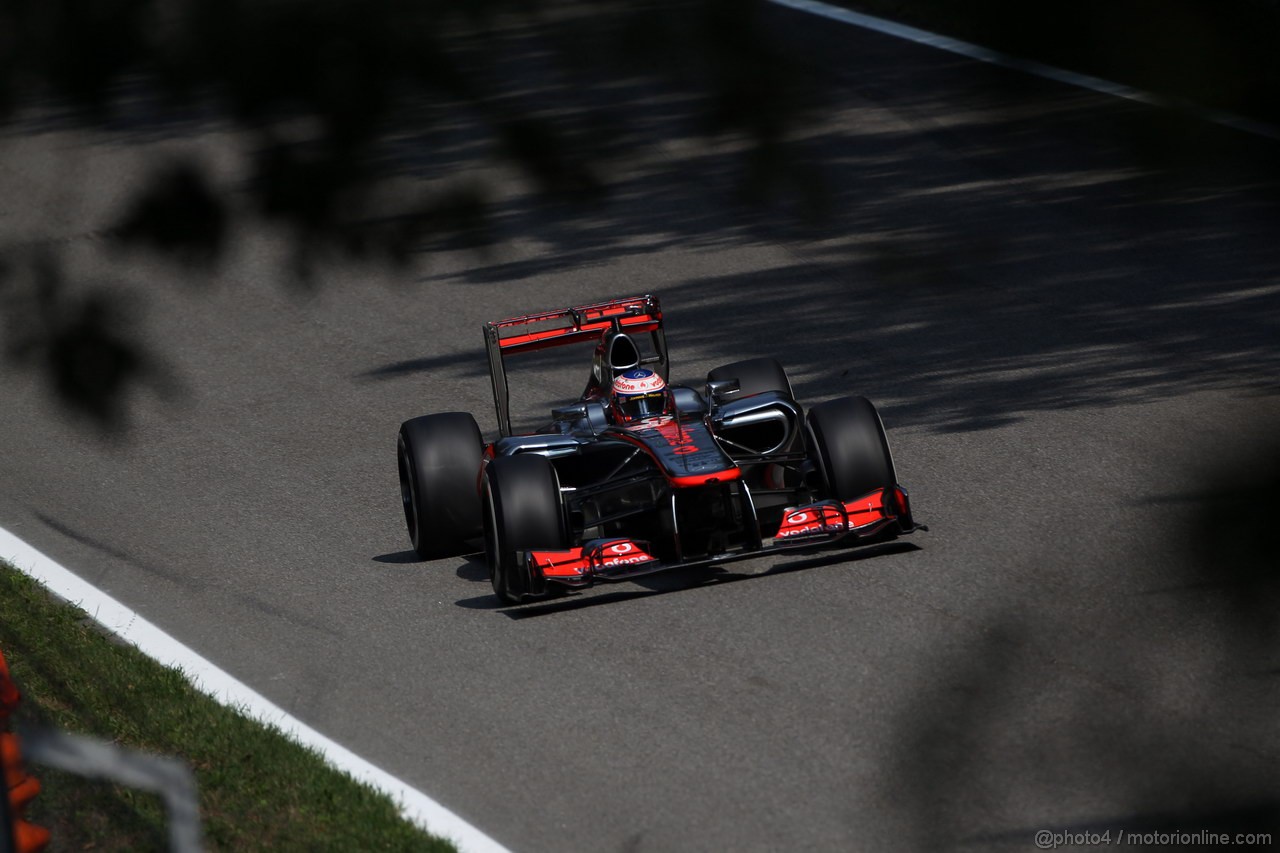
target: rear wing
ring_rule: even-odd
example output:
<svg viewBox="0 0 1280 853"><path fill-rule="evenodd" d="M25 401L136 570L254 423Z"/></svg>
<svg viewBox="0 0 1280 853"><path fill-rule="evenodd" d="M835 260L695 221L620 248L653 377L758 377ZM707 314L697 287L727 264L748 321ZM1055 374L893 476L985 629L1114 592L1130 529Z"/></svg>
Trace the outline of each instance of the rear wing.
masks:
<svg viewBox="0 0 1280 853"><path fill-rule="evenodd" d="M508 387L505 370L505 355L535 351L576 343L599 341L606 331L624 332L631 336L649 333L665 379L667 360L667 350L659 299L652 294L615 300L485 323L484 328L492 385L499 427L502 437L511 435Z"/></svg>

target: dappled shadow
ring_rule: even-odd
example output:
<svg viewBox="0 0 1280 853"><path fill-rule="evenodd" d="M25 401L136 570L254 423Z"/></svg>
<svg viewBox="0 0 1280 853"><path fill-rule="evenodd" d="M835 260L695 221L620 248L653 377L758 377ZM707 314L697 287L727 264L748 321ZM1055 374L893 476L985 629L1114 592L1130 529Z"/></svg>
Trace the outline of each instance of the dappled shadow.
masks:
<svg viewBox="0 0 1280 853"><path fill-rule="evenodd" d="M1181 850L1215 850L1227 846L1242 846L1248 849L1275 849L1275 841L1258 840L1248 843L1249 836L1276 838L1280 827L1280 801L1269 800L1216 811L1161 812L1105 816L1070 824L1029 827L993 835L976 835L962 839L959 843L967 845L1009 845L1011 849L1025 849L1036 842L1037 833L1048 833L1048 840L1058 839L1057 843L1039 849L1105 847L1111 846L1153 851L1174 846Z"/></svg>
<svg viewBox="0 0 1280 853"><path fill-rule="evenodd" d="M724 34L745 55L769 49L772 83L759 89L778 112L744 110L740 90L755 77L729 82L684 43L671 66L600 64L611 40L560 50L599 22L529 17L516 26L488 28L449 56L510 98L449 110L447 98L393 99L404 121L361 128L359 157L351 163L301 118L236 89L239 107L264 120L244 163L253 215L285 223L323 259L338 246L356 257L422 261L426 290L440 283L517 286L635 258L653 275L619 289L664 295L677 375L750 355L773 354L787 366L803 401L860 392L880 403L890 424L956 430L999 428L1037 411L1153 400L1206 388L1275 391L1280 373L1280 261L1272 245L1277 222L1277 146L1239 133L990 67L764 4ZM170 163L103 233L202 264L226 242L228 208L189 162ZM479 351L397 359L360 375L386 381L455 367L484 377ZM669 37L675 17L610 23L609 36L652 46ZM436 267L431 256L454 251L459 230L494 248L467 263ZM111 406L74 384L66 392L97 418L116 418ZM614 72L585 87L574 74L607 67ZM155 95L134 92L141 113L160 109ZM457 177L484 174L492 184L483 189ZM309 21L328 38L335 21ZM713 20L724 11L711 2L700 7ZM353 49L369 49L362 30Z"/></svg>
<svg viewBox="0 0 1280 853"><path fill-rule="evenodd" d="M1141 2L1114 3L1103 0L1054 4L1052 11L1012 0L972 0L960 9L945 0L919 0L910 4L892 0L838 0L837 5L844 5L964 39L994 49L1160 93L1175 102L1185 99L1205 107L1229 110L1270 120L1278 119L1275 93L1280 87L1280 74L1274 61L1277 8L1271 3L1204 4L1193 0L1167 0L1155 7Z"/></svg>
<svg viewBox="0 0 1280 853"><path fill-rule="evenodd" d="M555 116L553 94L577 88L571 98L610 100L631 115L624 131L578 127L574 100L564 104L577 141L602 133L605 156L551 201L528 190L538 175L498 181L484 208L493 241L520 244L468 262L433 263L447 239L394 208L374 224L423 257L425 298L452 286L490 304L495 319L534 297L512 291L578 275L561 293L656 292L663 296L676 378L696 379L711 366L759 354L780 358L804 402L856 392L877 400L890 427L994 432L1023 418L1065 410L1145 403L1207 390L1270 394L1280 390L1280 252L1276 252L1276 148L1233 133L847 30L770 9L770 27L805 54L813 79L836 84L826 111L791 137L803 168L780 172L788 190L757 206L742 205L752 139L736 132L698 134L705 100L649 77L587 86L551 85L541 73L536 26L506 42L520 97ZM1163 815L1237 818L1243 805L1275 812L1274 679L1274 674L1275 553L1244 543L1271 542L1275 501L1257 484L1228 476L1186 495L1186 524L1153 537L1162 543L1194 531L1195 572L1172 566L1157 577L1134 577L1119 558L1069 599L1019 602L1027 610L979 603L954 632L921 640L927 660L890 680L906 694L865 698L892 736L866 735L870 774L867 814L898 809L904 832L893 849L940 849L964 839L1009 838L1024 846L1036 815L1050 828L1092 824L1163 825ZM433 182L499 160L490 145L542 146L545 137L487 133L484 118L462 114L434 133L406 132L379 149L399 176ZM839 570L857 552L780 563L774 572L682 577L507 609L490 594L483 562L459 560L456 577L475 585L456 605L521 619L824 566ZM393 383L425 376L483 378L482 351L437 356L399 338L357 380ZM1072 506L1030 543L1026 564L993 566L993 582L1042 587L1035 549L1057 550L1093 533L1075 528L1081 515L1106 516L1106 507ZM335 176L303 149L276 158L289 181L245 180L246 193L269 187L282 210L298 204L310 175ZM162 225L173 200L203 197L189 182L120 215ZM561 398L576 397L587 362L585 356ZM1002 561L1009 552L982 547L978 560ZM265 163L274 149L264 144L248 160ZM196 228L191 233L215 246L218 232ZM456 388L442 380L430 393L447 398ZM926 631L942 616L927 611L917 627ZM872 583L879 565L856 567Z"/></svg>
<svg viewBox="0 0 1280 853"><path fill-rule="evenodd" d="M1087 588L1060 602L1027 601L1025 612L996 608L974 617L945 647L935 647L895 709L895 734L882 760L880 801L896 803L904 836L900 849L1029 849L1038 832L1084 835L1111 832L1112 845L1162 850L1171 843L1159 833L1190 833L1177 844L1196 850L1238 843L1193 836L1203 833L1270 833L1270 837L1250 849L1275 849L1280 843L1280 804L1275 798L1274 666L1279 638L1280 542L1271 519L1280 496L1280 448L1240 443L1189 449L1186 465L1215 464L1203 490L1166 499L1172 514L1162 517L1188 559L1168 561L1149 588L1132 593L1139 567L1112 565L1112 584L1093 594Z"/></svg>
<svg viewBox="0 0 1280 853"><path fill-rule="evenodd" d="M1039 81L1007 86L1012 73L893 43L894 62L882 41L844 32L838 48L866 47L868 53L823 122L794 144L800 158L824 169L825 217L810 222L776 206L748 212L732 205L739 173L727 150L670 140L663 155L622 165L608 174L609 201L548 216L531 198L515 198L494 217L495 232L543 244L538 254L429 276L429 281L518 282L609 263L625 256L665 258L660 274L624 288L663 295L676 373L758 354L773 355L786 365L802 401L860 392L880 402L889 424L967 431L1003 426L1039 411L1153 401L1203 389L1280 391L1280 256L1273 244L1279 218L1276 144L1184 118ZM721 250L784 247L788 263L771 253L760 267L717 271ZM639 100L637 124L670 134L690 119L665 102L651 115ZM845 67L835 47L806 54L815 76ZM911 52L911 85L901 83L903 51ZM786 18L798 39L810 26Z"/></svg>
<svg viewBox="0 0 1280 853"><path fill-rule="evenodd" d="M4 358L7 365L32 368L42 373L49 390L75 416L91 423L104 435L118 439L126 437L131 405L136 392L145 389L172 403L182 398L185 389L163 359L137 332L142 308L112 282L71 282L60 260L48 250L32 250L13 254L14 267L8 268L0 256L0 317L4 322ZM24 264L16 264L19 253Z"/></svg>
<svg viewBox="0 0 1280 853"><path fill-rule="evenodd" d="M1197 559L1189 580L1202 585L1232 616L1225 624L1235 658L1273 664L1280 659L1280 537L1274 522L1280 517L1280 443L1229 459L1217 470L1203 492L1190 497L1189 519L1184 532L1189 550Z"/></svg>
<svg viewBox="0 0 1280 853"><path fill-rule="evenodd" d="M488 371L482 350L473 352L457 352L439 356L399 360L359 374L356 378L364 380L377 380L392 379L407 375L426 373L445 368L469 367L472 374L481 375Z"/></svg>
<svg viewBox="0 0 1280 853"><path fill-rule="evenodd" d="M1237 720L1235 704L1224 696L1203 706L1203 690L1174 694L1144 667L1146 644L1125 633L1107 633L1123 677L1094 684L1083 678L1054 676L1051 666L1061 642L1006 614L984 621L981 638L971 638L964 653L940 655L917 686L916 697L898 709L895 757L886 761L880 795L898 804L905 835L899 849L938 850L960 845L977 849L1002 849L1006 843L1029 848L1038 831L1065 832L1129 832L1272 832L1272 842L1258 849L1274 849L1280 817L1266 742L1239 741L1227 752L1220 731L1266 733L1256 712ZM1027 815L1043 815L1041 823L1027 824Z"/></svg>
<svg viewBox="0 0 1280 853"><path fill-rule="evenodd" d="M566 4L503 0L365 3L346 0L315 5L225 3L194 0L174 10L123 0L109 13L73 5L50 17L35 3L19 2L3 20L14 33L12 57L0 63L0 128L7 142L65 132L75 145L144 146L176 137L219 151L202 161L192 145L178 159L160 158L136 189L72 239L62 233L33 235L36 242L53 246L91 236L119 249L142 249L186 264L190 281L203 282L234 240L247 231L269 231L285 250L261 276L310 290L320 286L322 269L355 260L399 272L426 253L477 249L512 237L506 208L589 216L608 196L618 164L648 157L672 136L662 128L632 122L635 99L670 99L687 135L706 140L728 135L743 143L732 156L744 195L806 191L784 143L816 101L761 19L762 4L701 0L664 4ZM97 397L119 399L143 379L131 338L119 337L120 377L104 377L97 387L60 382L60 400L110 428L123 420ZM79 200L84 176L55 175L51 190ZM16 322L49 337L22 303L0 305ZM34 356L53 363L59 354L40 342ZM489 280L517 280L495 267ZM225 146L207 146L210 137L225 134Z"/></svg>

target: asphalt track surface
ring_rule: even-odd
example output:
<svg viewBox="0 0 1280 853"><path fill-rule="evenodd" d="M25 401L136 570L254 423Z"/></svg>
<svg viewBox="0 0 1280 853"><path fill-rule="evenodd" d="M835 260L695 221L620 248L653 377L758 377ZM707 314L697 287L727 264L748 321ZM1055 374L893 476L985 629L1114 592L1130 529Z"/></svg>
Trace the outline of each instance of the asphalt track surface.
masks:
<svg viewBox="0 0 1280 853"><path fill-rule="evenodd" d="M775 26L832 89L822 119L802 143L807 162L824 162L833 212L821 225L798 226L785 204L765 213L735 205L729 157L687 142L678 105L637 105L657 148L611 173L612 201L592 209L533 207L514 185L498 224L505 241L489 255L439 250L399 276L334 263L313 292L277 284L287 260L272 232L246 233L206 287L181 286L177 269L116 250L90 237L158 156L196 150L232 181L240 165L237 139L212 127L139 127L90 138L50 122L0 140L0 230L7 245L61 245L72 277L108 281L147 296L143 326L180 393L139 395L130 439L105 443L63 417L36 376L7 366L0 382L0 522L316 728L432 796L516 851L1029 849L1037 829L1251 828L1275 820L1280 751L1274 719L1280 669L1266 599L1231 573L1244 557L1211 526L1223 486L1242 486L1274 456L1280 418L1280 269L1274 144L779 9ZM720 574L673 574L518 608L498 607L478 559L415 562L407 548L392 456L399 421L435 410L472 410L488 432L494 425L479 328L487 319L646 291L663 296L675 377L698 381L714 365L759 354L779 357L804 402L861 393L878 402L919 517L933 529L887 548L735 564ZM566 363L536 358L516 403L531 412L575 396L585 379L586 353ZM455 171L490 174L481 146L460 130Z"/></svg>

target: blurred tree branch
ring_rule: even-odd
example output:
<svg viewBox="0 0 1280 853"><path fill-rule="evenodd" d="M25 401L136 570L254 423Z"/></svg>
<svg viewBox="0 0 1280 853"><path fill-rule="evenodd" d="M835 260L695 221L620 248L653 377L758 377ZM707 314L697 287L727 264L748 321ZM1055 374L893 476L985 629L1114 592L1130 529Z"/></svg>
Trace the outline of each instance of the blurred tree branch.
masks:
<svg viewBox="0 0 1280 853"><path fill-rule="evenodd" d="M748 140L742 159L743 184L754 198L780 187L801 188L783 154L787 133L805 113L792 70L771 45L758 0L683 0L645 4L475 0L11 0L0 8L0 121L13 125L27 109L56 103L84 128L104 127L139 98L157 122L203 113L257 141L247 185L221 188L195 160L160 163L103 233L124 244L156 251L190 265L212 265L226 248L236 219L254 217L287 225L301 275L335 251L358 259L403 264L431 240L460 238L472 246L489 240L489 192L475 181L415 193L388 206L385 185L413 168L388 151L388 139L407 140L418 158L431 159L429 136L442 117L464 116L486 130L491 148L524 175L542 199L578 203L602 199L608 162L641 143L642 134L628 134L629 105L589 92L607 83L645 78L688 92L705 104L698 130L707 140L728 132ZM80 300L66 297L56 257L10 251L3 271L32 263L31 275L11 275L3 309L19 334L5 347L12 364L45 365L62 402L107 427L124 422L118 399L146 376L148 362L104 292ZM547 67L537 86L520 74L532 57ZM90 357L106 359L93 370L72 367Z"/></svg>

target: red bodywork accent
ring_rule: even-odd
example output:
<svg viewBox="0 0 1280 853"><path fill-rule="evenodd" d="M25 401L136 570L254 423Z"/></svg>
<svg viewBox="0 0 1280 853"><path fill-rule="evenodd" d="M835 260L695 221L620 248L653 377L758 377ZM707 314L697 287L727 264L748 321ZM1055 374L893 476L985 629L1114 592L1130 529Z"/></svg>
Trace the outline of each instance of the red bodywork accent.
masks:
<svg viewBox="0 0 1280 853"><path fill-rule="evenodd" d="M668 478L668 482L677 487L681 488L696 487L718 482L728 482L741 478L741 471L737 468L709 474L684 476L677 477L673 476Z"/></svg>
<svg viewBox="0 0 1280 853"><path fill-rule="evenodd" d="M775 538L783 539L806 535L841 533L858 529L896 516L892 508L885 503L885 491L877 490L843 505L843 511L833 503L820 504L794 509L785 514Z"/></svg>
<svg viewBox="0 0 1280 853"><path fill-rule="evenodd" d="M4 723L10 714L17 706L21 697L17 687L10 675L3 653L0 653L0 724Z"/></svg>
<svg viewBox="0 0 1280 853"><path fill-rule="evenodd" d="M764 555L806 549L818 544L851 538L855 541L868 540L897 523L902 533L921 528L899 513L906 492L895 486L889 489L878 489L849 502L825 501L787 510L777 533L761 545L693 560L664 563L651 554L647 543L624 538L591 540L579 547L556 551L528 551L531 567L542 579L571 587L591 586L597 582L618 582L680 566L714 564Z"/></svg>
<svg viewBox="0 0 1280 853"><path fill-rule="evenodd" d="M660 470L666 471L668 482L677 487L694 487L716 482L728 482L740 479L742 475L741 469L735 466L699 474L675 475L670 470L670 463L660 459L647 442L638 436L630 434L631 430L651 430L658 433L677 454L684 455L712 449L698 447L691 430L682 428L676 417L667 416L662 419L644 421L620 430L616 435L642 448L653 457Z"/></svg>
<svg viewBox="0 0 1280 853"><path fill-rule="evenodd" d="M632 297L570 309L565 309L492 322L490 326L498 330L498 345L502 351L527 352L579 341L598 340L601 333L611 328L615 318L621 330L635 333L654 332L662 326L662 314L652 301L644 297ZM503 329L515 329L549 323L556 323L550 328L527 329L502 338L501 333Z"/></svg>
<svg viewBox="0 0 1280 853"><path fill-rule="evenodd" d="M654 557L647 552L640 544L628 539L619 539L595 544L589 549L578 547L563 551L530 551L532 563L547 579L568 578L574 579L591 574L595 570L627 565L636 565L655 561Z"/></svg>
<svg viewBox="0 0 1280 853"><path fill-rule="evenodd" d="M41 791L41 782L27 771L17 737L8 730L8 717L15 711L21 696L10 675L4 656L0 651L0 809L6 810L8 819L4 821L11 833L11 838L0 840L0 845L17 853L39 853L47 847L51 838L49 830L25 820L24 811L29 804Z"/></svg>

